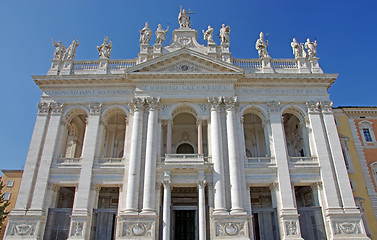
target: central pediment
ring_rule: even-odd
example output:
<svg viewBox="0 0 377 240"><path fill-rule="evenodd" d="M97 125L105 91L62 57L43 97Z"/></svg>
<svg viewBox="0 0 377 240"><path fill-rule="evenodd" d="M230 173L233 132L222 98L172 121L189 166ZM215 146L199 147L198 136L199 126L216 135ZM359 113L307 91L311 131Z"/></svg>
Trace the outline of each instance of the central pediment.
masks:
<svg viewBox="0 0 377 240"><path fill-rule="evenodd" d="M243 74L243 69L237 67L231 64L208 56L193 50L185 48L167 54L147 61L136 65L126 70L126 73L131 75L138 74L237 74Z"/></svg>

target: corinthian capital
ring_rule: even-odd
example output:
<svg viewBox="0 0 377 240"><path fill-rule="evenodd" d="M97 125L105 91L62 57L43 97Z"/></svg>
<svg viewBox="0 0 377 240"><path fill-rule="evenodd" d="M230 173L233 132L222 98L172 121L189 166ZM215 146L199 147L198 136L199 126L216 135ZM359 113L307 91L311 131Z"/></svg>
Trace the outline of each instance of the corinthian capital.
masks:
<svg viewBox="0 0 377 240"><path fill-rule="evenodd" d="M93 115L99 115L101 112L102 107L102 103L91 103L89 104L90 110L90 114Z"/></svg>
<svg viewBox="0 0 377 240"><path fill-rule="evenodd" d="M227 110L235 110L238 105L238 102L237 97L225 97L227 98L223 98L223 101L225 105Z"/></svg>
<svg viewBox="0 0 377 240"><path fill-rule="evenodd" d="M332 109L333 103L332 101L325 101L320 103L322 111L322 112L327 113L332 113Z"/></svg>
<svg viewBox="0 0 377 240"><path fill-rule="evenodd" d="M215 97L213 98L208 98L208 101L211 105L211 111L214 110L218 110L219 108L219 106L222 102L222 97Z"/></svg>
<svg viewBox="0 0 377 240"><path fill-rule="evenodd" d="M147 103L149 105L149 109L152 110L157 110L158 108L158 106L160 102L160 98L158 96L157 98L153 97L148 97L145 99L146 105Z"/></svg>
<svg viewBox="0 0 377 240"><path fill-rule="evenodd" d="M134 111L138 111L143 109L144 107L145 102L146 102L145 98L137 97L133 99L133 104L132 104Z"/></svg>
<svg viewBox="0 0 377 240"><path fill-rule="evenodd" d="M319 113L319 109L320 105L319 102L313 101L308 102L306 104L307 109L308 107L308 112L311 113Z"/></svg>
<svg viewBox="0 0 377 240"><path fill-rule="evenodd" d="M54 114L61 114L63 109L63 104L61 103L50 103L51 113Z"/></svg>
<svg viewBox="0 0 377 240"><path fill-rule="evenodd" d="M39 111L38 114L48 114L49 112L50 107L48 103L44 102L40 102L38 103L38 107Z"/></svg>

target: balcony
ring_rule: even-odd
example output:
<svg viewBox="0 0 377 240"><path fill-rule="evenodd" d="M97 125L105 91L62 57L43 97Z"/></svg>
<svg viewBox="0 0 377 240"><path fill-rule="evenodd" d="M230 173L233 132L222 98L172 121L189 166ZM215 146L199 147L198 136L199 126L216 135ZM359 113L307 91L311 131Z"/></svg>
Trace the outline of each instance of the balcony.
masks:
<svg viewBox="0 0 377 240"><path fill-rule="evenodd" d="M179 168L188 168L194 166L200 166L204 165L209 162L209 158L201 154L165 154L165 157L161 159L163 164L166 166L173 166Z"/></svg>
<svg viewBox="0 0 377 240"><path fill-rule="evenodd" d="M275 162L273 157L247 157L245 163L245 167L248 168L262 167L275 166Z"/></svg>
<svg viewBox="0 0 377 240"><path fill-rule="evenodd" d="M57 166L66 167L81 166L81 160L83 159L79 158L65 158L61 157L56 160L56 164L55 165Z"/></svg>

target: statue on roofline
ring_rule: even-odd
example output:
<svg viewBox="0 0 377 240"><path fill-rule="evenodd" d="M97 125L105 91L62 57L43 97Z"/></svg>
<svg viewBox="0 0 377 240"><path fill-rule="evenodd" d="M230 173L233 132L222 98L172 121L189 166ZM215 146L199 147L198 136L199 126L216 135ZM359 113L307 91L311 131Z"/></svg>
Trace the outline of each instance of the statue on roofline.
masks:
<svg viewBox="0 0 377 240"><path fill-rule="evenodd" d="M207 30L206 31L202 30L204 36L204 40L208 41L207 42L207 44L213 44L215 43L213 37L213 28L209 25Z"/></svg>
<svg viewBox="0 0 377 240"><path fill-rule="evenodd" d="M149 28L149 24L150 23L146 22L144 27L143 28L140 32L140 44L144 44L149 45L149 42L152 36L152 32Z"/></svg>
<svg viewBox="0 0 377 240"><path fill-rule="evenodd" d="M182 5L180 8L180 12L178 18L178 22L179 20L180 27L185 27L190 28L191 26L191 22L189 16L187 14L185 9L182 10Z"/></svg>
<svg viewBox="0 0 377 240"><path fill-rule="evenodd" d="M169 25L166 30L164 30L162 29L162 25L160 24L158 24L158 27L155 33L156 37L156 42L154 43L158 44L162 44L164 40L165 42L166 36L166 34L169 28Z"/></svg>
<svg viewBox="0 0 377 240"><path fill-rule="evenodd" d="M317 53L316 46L317 48L317 41L311 42L309 38L308 38L306 43L305 41L305 49L307 49L308 56L311 57L316 57Z"/></svg>
<svg viewBox="0 0 377 240"><path fill-rule="evenodd" d="M53 38L52 37L53 46L57 48L54 51L54 59L57 59L62 60L64 56L64 54L66 50L66 48L62 42L63 41L58 41L58 42L57 44Z"/></svg>
<svg viewBox="0 0 377 240"><path fill-rule="evenodd" d="M306 53L304 49L303 43L298 43L296 39L297 38L293 38L293 41L291 42L291 46L296 59L299 58L304 58L306 57Z"/></svg>
<svg viewBox="0 0 377 240"><path fill-rule="evenodd" d="M108 44L108 37L106 37L105 36L104 41L100 46L97 46L97 49L99 53L99 57L102 59L109 59L111 54L112 46L112 42L111 40Z"/></svg>
<svg viewBox="0 0 377 240"><path fill-rule="evenodd" d="M264 41L264 35L262 31L260 34L260 38L256 41L256 45L255 46L258 51L259 57L261 58L266 57L270 57L267 50L268 44L268 40Z"/></svg>
<svg viewBox="0 0 377 240"><path fill-rule="evenodd" d="M229 44L230 40L229 36L230 34L230 28L229 26L225 26L225 24L222 24L222 28L220 29L220 33L219 37L221 41L221 44Z"/></svg>
<svg viewBox="0 0 377 240"><path fill-rule="evenodd" d="M64 55L63 59L73 59L75 58L76 50L79 45L79 41L77 38L77 41L73 40L71 44L66 50L64 54Z"/></svg>

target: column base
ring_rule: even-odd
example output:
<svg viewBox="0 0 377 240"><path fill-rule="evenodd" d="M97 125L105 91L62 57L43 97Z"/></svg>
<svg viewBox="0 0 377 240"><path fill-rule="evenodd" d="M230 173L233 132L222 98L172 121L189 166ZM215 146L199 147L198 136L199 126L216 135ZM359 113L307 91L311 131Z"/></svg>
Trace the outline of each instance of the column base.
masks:
<svg viewBox="0 0 377 240"><path fill-rule="evenodd" d="M6 228L4 238L2 239L9 240L34 240L43 239L43 235L45 224L46 217L42 215L24 216L11 214L9 217L8 223Z"/></svg>
<svg viewBox="0 0 377 240"><path fill-rule="evenodd" d="M211 227L211 233L212 239L251 239L251 232L250 228L251 224L251 217L248 215L220 215L212 214L212 217L210 225Z"/></svg>
<svg viewBox="0 0 377 240"><path fill-rule="evenodd" d="M296 209L282 209L281 212L279 226L280 224L280 231L281 239L286 239L293 240L291 239L298 240L304 240L301 236L301 231L299 223L299 216Z"/></svg>
<svg viewBox="0 0 377 240"><path fill-rule="evenodd" d="M71 217L71 221L70 225L69 236L68 240L85 240L89 239L90 232L91 218L89 215L85 214L86 215L82 214L73 213Z"/></svg>
<svg viewBox="0 0 377 240"><path fill-rule="evenodd" d="M154 213L153 215L135 214L134 215L128 214L118 216L117 221L117 234L116 232L117 239L158 239L157 230L156 232L157 215Z"/></svg>
<svg viewBox="0 0 377 240"><path fill-rule="evenodd" d="M350 211L355 213L351 213L335 214L331 213L326 216L326 226L331 229L327 230L331 235L328 237L331 239L350 239L365 240L370 239L366 234L364 224L361 218L361 213L356 209L358 212L354 210Z"/></svg>

